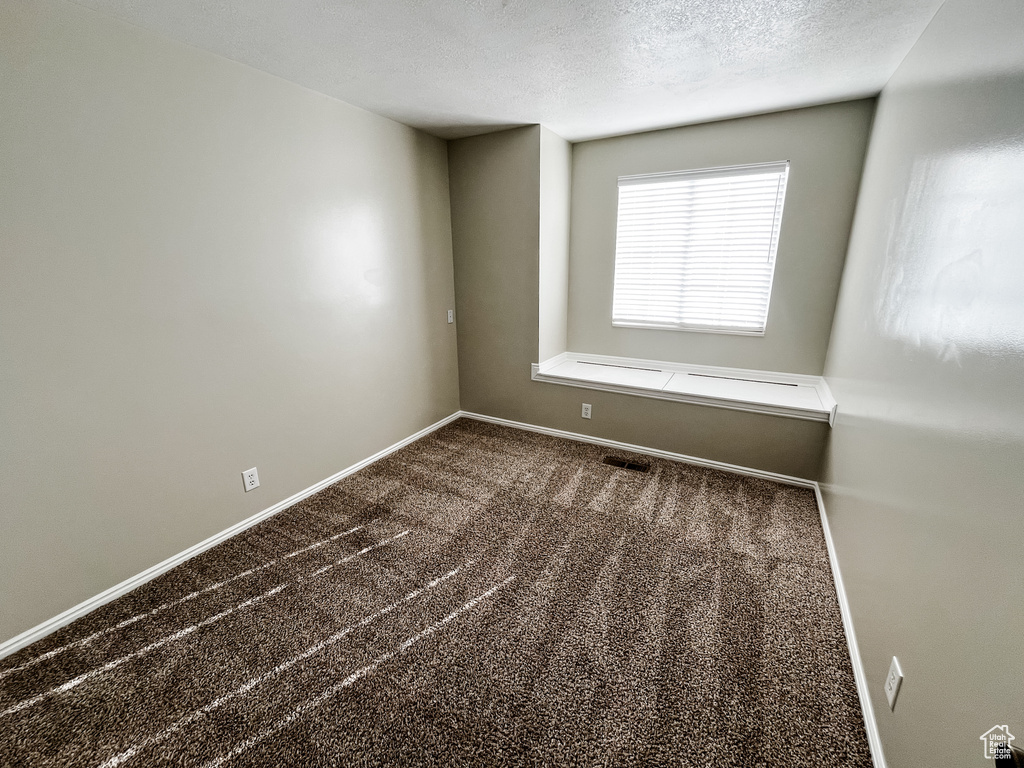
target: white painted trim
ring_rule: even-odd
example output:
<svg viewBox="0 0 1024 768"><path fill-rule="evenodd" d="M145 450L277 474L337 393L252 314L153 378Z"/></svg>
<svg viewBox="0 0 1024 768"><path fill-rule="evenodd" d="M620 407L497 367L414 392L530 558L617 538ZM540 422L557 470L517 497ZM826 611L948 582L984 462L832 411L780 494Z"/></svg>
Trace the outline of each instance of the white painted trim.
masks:
<svg viewBox="0 0 1024 768"><path fill-rule="evenodd" d="M480 421L497 424L576 441L609 447L724 471L736 474L764 479L798 487L813 488L815 483L810 480L691 456L562 430L534 425L465 411L460 411L461 416Z"/></svg>
<svg viewBox="0 0 1024 768"><path fill-rule="evenodd" d="M614 448L725 471L736 474L770 480L793 486L808 488L814 491L835 586L852 668L860 702L870 750L875 768L886 768L879 732L869 694L868 682L856 640L851 612L846 594L819 484L815 481L690 456L616 441L469 412L461 411L459 415L468 418L592 444Z"/></svg>
<svg viewBox="0 0 1024 768"><path fill-rule="evenodd" d="M834 581L852 666L861 707L870 750L875 768L887 768L877 723L869 693L868 679L863 665L855 635L852 616L842 579L836 551L831 534L824 502L819 484L814 481L813 486L817 502Z"/></svg>
<svg viewBox="0 0 1024 768"><path fill-rule="evenodd" d="M829 427L834 427L838 408L838 404L827 382L826 378L822 376L817 386L822 402L830 405L830 410L828 418Z"/></svg>
<svg viewBox="0 0 1024 768"><path fill-rule="evenodd" d="M837 404L823 377L802 374L679 363L583 353L565 352L545 361L531 365L531 377L534 381L616 393L808 420L833 423ZM608 369L637 369L670 375L679 374L757 382L746 384L746 397L736 394L734 381L732 391L725 389L720 393L703 394L674 391L667 385L650 386L631 382L627 371L623 370L622 381L608 380ZM776 402L764 395L771 389L764 384L789 385L812 391L821 405L796 404L781 396ZM565 363L584 363L610 367L603 369L604 376L598 379L579 374L578 369L570 374L555 370Z"/></svg>
<svg viewBox="0 0 1024 768"><path fill-rule="evenodd" d="M562 352L536 365L537 368L542 372L547 371L556 366L570 359L568 352Z"/></svg>
<svg viewBox="0 0 1024 768"><path fill-rule="evenodd" d="M125 594L203 552L299 502L330 485L346 477L455 420L463 414L459 411L368 457L260 512L175 555L36 626L0 644L0 659L5 657L37 641L107 603Z"/></svg>
<svg viewBox="0 0 1024 768"><path fill-rule="evenodd" d="M720 376L767 380L778 383L788 383L809 386L815 386L822 380L821 376L772 371L683 363L617 356L586 353L565 352L539 364L541 371L545 372L556 365L567 360L630 367L636 367L684 373L695 372Z"/></svg>

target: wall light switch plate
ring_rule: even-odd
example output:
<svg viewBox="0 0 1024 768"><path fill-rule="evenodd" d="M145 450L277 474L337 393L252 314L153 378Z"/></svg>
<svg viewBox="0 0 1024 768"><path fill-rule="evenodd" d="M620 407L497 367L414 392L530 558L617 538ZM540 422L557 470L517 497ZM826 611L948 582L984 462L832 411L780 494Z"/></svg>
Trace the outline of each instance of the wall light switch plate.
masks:
<svg viewBox="0 0 1024 768"><path fill-rule="evenodd" d="M447 322L450 324L454 323L454 310L450 309L447 312Z"/></svg>
<svg viewBox="0 0 1024 768"><path fill-rule="evenodd" d="M260 485L257 470L254 466L254 468L242 472L243 482L245 492L248 492L258 487Z"/></svg>
<svg viewBox="0 0 1024 768"><path fill-rule="evenodd" d="M582 406L582 418L587 419L591 419L592 408L591 404L584 403Z"/></svg>
<svg viewBox="0 0 1024 768"><path fill-rule="evenodd" d="M898 659L894 656L891 663L885 684L885 691L890 710L894 710L895 705L903 679L903 674Z"/></svg>

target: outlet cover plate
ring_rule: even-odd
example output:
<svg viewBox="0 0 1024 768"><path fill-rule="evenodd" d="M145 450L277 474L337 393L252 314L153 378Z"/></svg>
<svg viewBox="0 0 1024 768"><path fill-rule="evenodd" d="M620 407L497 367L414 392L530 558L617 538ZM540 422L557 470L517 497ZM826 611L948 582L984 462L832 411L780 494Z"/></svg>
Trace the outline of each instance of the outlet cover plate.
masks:
<svg viewBox="0 0 1024 768"><path fill-rule="evenodd" d="M260 486L257 470L254 466L254 468L242 472L243 484L246 493Z"/></svg>
<svg viewBox="0 0 1024 768"><path fill-rule="evenodd" d="M896 702L903 679L903 674L898 659L894 656L891 663L885 684L885 691L890 710L894 710Z"/></svg>
<svg viewBox="0 0 1024 768"><path fill-rule="evenodd" d="M582 418L587 419L591 419L592 409L591 404L583 403L582 406Z"/></svg>

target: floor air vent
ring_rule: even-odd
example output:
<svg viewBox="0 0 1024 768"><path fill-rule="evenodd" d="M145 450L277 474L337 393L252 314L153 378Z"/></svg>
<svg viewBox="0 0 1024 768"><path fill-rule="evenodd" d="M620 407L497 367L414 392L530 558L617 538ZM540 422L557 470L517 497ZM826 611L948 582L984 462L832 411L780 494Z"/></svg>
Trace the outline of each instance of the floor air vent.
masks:
<svg viewBox="0 0 1024 768"><path fill-rule="evenodd" d="M640 472L647 472L650 468L651 465L633 462L618 458L609 456L603 459L604 464L612 466Z"/></svg>

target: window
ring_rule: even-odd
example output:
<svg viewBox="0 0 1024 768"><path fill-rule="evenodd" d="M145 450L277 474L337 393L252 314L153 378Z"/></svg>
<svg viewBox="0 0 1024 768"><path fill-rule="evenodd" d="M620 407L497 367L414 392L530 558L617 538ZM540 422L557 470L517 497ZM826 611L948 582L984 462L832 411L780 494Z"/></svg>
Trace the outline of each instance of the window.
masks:
<svg viewBox="0 0 1024 768"><path fill-rule="evenodd" d="M720 332L763 335L766 325L789 163L773 163L619 178L616 250L612 323L617 326Z"/></svg>

